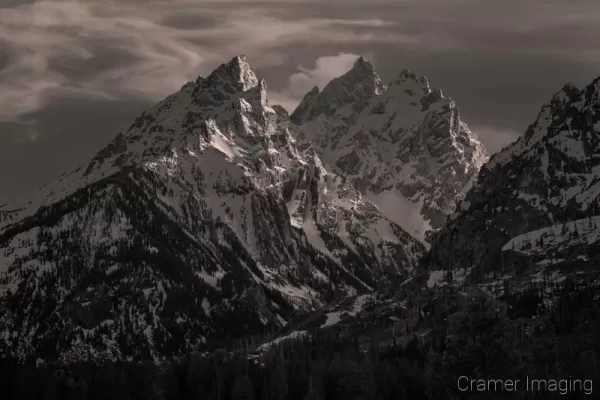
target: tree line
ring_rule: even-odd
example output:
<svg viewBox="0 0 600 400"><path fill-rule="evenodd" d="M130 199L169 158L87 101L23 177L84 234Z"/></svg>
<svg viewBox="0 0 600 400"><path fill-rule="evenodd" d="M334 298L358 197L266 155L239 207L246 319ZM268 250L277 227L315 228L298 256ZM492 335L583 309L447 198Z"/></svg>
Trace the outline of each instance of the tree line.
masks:
<svg viewBox="0 0 600 400"><path fill-rule="evenodd" d="M66 365L55 363L37 363L35 358L20 363L6 355L0 361L0 391L3 399L85 400L106 399L139 400L145 399L164 400L188 399L225 400L343 400L496 399L519 398L523 399L588 398L576 391L564 397L557 393L525 392L461 392L456 384L461 376L492 379L559 378L571 376L583 379L599 378L595 367L600 350L597 308L593 307L586 319L574 319L569 316L578 305L577 291L566 292L548 318L530 319L510 314L511 302L501 302L482 292L460 292L438 294L447 297L454 304L436 309L436 325L426 331L416 329L407 340L397 340L373 333L369 336L360 336L343 329L313 330L300 339L284 341L257 355L247 346L203 352L194 352L160 365L150 362L107 361L102 363L82 362ZM526 307L532 293L513 303L511 307Z"/></svg>

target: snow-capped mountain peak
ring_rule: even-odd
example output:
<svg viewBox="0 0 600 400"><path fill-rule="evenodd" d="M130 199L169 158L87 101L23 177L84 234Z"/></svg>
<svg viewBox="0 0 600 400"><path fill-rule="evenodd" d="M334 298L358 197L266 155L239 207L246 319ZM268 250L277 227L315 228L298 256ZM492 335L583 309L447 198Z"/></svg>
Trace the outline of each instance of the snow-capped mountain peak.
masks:
<svg viewBox="0 0 600 400"><path fill-rule="evenodd" d="M362 57L358 57L351 69L341 76L332 80L319 93L318 88L314 88L309 92L291 115L291 119L294 123L299 124L310 121L323 114L327 116L335 116L341 119L351 119L363 110L368 101L374 96L378 95L385 90L385 86L372 65Z"/></svg>
<svg viewBox="0 0 600 400"><path fill-rule="evenodd" d="M400 84L402 84L410 81L419 83L423 85L429 89L429 84L427 78L424 76L417 76L412 70L408 69L404 69L398 75L394 82Z"/></svg>
<svg viewBox="0 0 600 400"><path fill-rule="evenodd" d="M375 69L373 65L369 62L362 56L358 56L360 57L355 61L351 70L349 71L353 71L356 73L359 71L364 71L367 76L375 74Z"/></svg>
<svg viewBox="0 0 600 400"><path fill-rule="evenodd" d="M425 248L369 202L365 201L348 179L335 173L319 156L313 144L300 135L281 106L268 107L266 81L257 78L244 57L238 56L206 77L196 79L145 112L124 133L120 133L87 164L45 186L36 200L0 209L0 337L12 338L8 350L22 356L29 348L45 352L41 357L100 350L120 359L129 357L127 341L136 340L135 354L153 358L186 352L209 338L240 335L282 325L289 316L331 300L335 294L352 294L372 289L378 284L412 276ZM361 65L356 66L364 85L373 84ZM54 341L60 332L63 338L59 347ZM336 94L331 86L322 93ZM34 310L37 304L50 305ZM18 305L29 304L27 311Z"/></svg>
<svg viewBox="0 0 600 400"><path fill-rule="evenodd" d="M447 215L453 212L456 201L464 196L487 157L485 150L477 138L460 119L458 108L450 98L445 98L439 88L431 88L427 79L405 69L387 86L383 84L372 66L363 59L359 59L349 72L332 80L320 93L314 90L307 95L292 115L292 121L299 125L304 135L315 143L321 157L339 173L351 179L354 185L369 199L379 206L382 212L420 240L424 240L427 231L439 228ZM329 109L330 104L337 105Z"/></svg>
<svg viewBox="0 0 600 400"><path fill-rule="evenodd" d="M209 81L214 85L219 85L226 90L228 83L234 83L236 91L245 91L258 85L258 79L248 62L245 55L238 55L229 62L221 65L211 73L207 79Z"/></svg>
<svg viewBox="0 0 600 400"><path fill-rule="evenodd" d="M571 84L564 85L559 91L554 94L549 102L543 105L534 123L529 126L524 135L515 142L493 156L485 169L492 169L506 164L516 157L536 158L540 160L542 169L546 170L548 163L548 148L550 152L564 153L567 157L581 161L593 153L597 141L596 136L590 134L595 130L600 129L600 125L595 124L599 120L600 96L600 81L596 79L582 90Z"/></svg>

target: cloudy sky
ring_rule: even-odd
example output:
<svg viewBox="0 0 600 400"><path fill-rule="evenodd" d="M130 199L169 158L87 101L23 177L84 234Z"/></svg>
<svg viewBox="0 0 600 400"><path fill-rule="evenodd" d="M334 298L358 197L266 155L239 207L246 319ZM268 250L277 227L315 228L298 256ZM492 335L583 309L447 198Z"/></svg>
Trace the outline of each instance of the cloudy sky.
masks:
<svg viewBox="0 0 600 400"><path fill-rule="evenodd" d="M534 119L541 105L567 81L582 86L600 74L600 0L587 0L181 0L0 0L0 204L9 197L27 197L32 191L55 176L86 161L145 108L181 87L185 82L208 73L237 54L245 54L258 75L267 79L271 101L292 109L307 90L345 72L359 54L371 61L384 80L389 80L406 67L423 76L458 103L464 121L478 134L491 153L516 139Z"/></svg>

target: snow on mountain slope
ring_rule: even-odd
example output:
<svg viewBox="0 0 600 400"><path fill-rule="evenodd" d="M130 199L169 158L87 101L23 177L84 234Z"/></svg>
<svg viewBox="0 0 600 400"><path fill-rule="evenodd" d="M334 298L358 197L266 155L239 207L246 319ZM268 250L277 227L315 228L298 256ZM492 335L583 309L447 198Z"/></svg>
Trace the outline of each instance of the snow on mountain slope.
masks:
<svg viewBox="0 0 600 400"><path fill-rule="evenodd" d="M338 295L359 293L381 284L412 275L425 248L371 205L343 178L326 169L310 142L302 139L281 107L268 105L266 82L257 78L243 56L238 56L205 78L199 78L143 113L126 132L120 133L87 164L41 188L39 197L28 203L3 206L0 234L0 334L7 341L4 350L25 357L33 351L41 358L70 357L150 358L155 360L222 339L282 325L291 315L314 308Z"/></svg>
<svg viewBox="0 0 600 400"><path fill-rule="evenodd" d="M487 153L477 138L460 119L457 106L452 100L443 96L441 90L430 87L426 79L406 70L387 86L383 84L372 66L363 58L359 58L352 69L342 76L333 80L320 93L317 88L309 92L291 116L292 121L299 126L302 136L314 142L325 165L331 165L336 173L348 178L357 189L380 208L383 214L425 244L427 233L442 226L447 216L453 212L457 201L462 199L472 184L479 169L488 159Z"/></svg>
<svg viewBox="0 0 600 400"><path fill-rule="evenodd" d="M301 339L305 337L309 336L309 332L305 331L294 331L282 337L278 337L271 341L262 344L252 351L248 356L249 359L254 359L258 358L265 353L270 349L275 346L277 346L287 341Z"/></svg>
<svg viewBox="0 0 600 400"><path fill-rule="evenodd" d="M600 238L600 216L594 216L589 218L581 219L540 229L516 236L509 241L502 247L502 251L507 251L509 250L525 254L534 255L546 254L551 250L560 250L566 247L576 246L580 244L592 244L598 242Z"/></svg>
<svg viewBox="0 0 600 400"><path fill-rule="evenodd" d="M377 194L368 191L365 195L365 199L377 205L378 208L385 217L402 227L410 234L417 239L425 243L426 233L432 229L428 221L423 218L420 213L423 205L421 201L412 201L403 196L398 190L391 190Z"/></svg>

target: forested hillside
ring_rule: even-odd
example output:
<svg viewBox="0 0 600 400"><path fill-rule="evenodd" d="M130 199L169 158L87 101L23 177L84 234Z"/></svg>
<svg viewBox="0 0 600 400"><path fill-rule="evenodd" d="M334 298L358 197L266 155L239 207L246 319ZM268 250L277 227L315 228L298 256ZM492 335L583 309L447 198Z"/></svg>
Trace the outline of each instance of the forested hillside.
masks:
<svg viewBox="0 0 600 400"><path fill-rule="evenodd" d="M416 324L409 332L409 342L400 339L407 336L397 331L390 342L384 333L389 331L384 322L374 323L363 335L349 334L353 330L347 325L312 331L300 339L284 340L265 349L258 357L250 355L261 338L246 337L229 348L208 352L195 352L160 365L149 362L121 362L58 364L36 364L35 358L20 366L12 358L3 358L1 364L0 389L6 399L123 399L308 400L499 399L573 399L590 398L585 393L586 379L600 378L596 365L600 351L600 310L595 303L582 307L589 295L583 286L564 292L548 318L535 319L526 315L536 292L503 303L482 291L463 292L451 286L430 291L436 304L424 307ZM575 377L581 381L577 388L539 391L491 392L463 392L458 389L457 381L460 376L490 379L543 379L549 381ZM430 325L429 334L421 333Z"/></svg>

